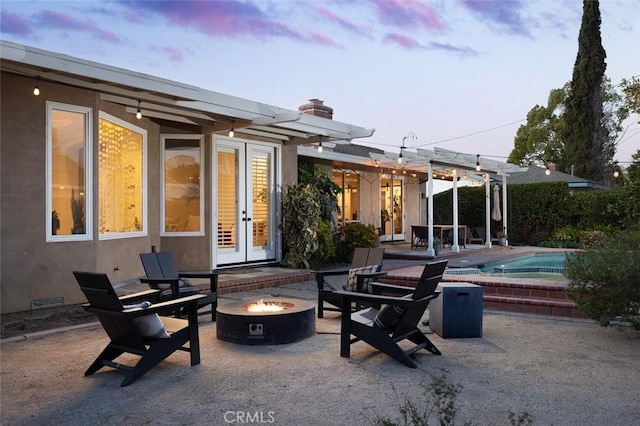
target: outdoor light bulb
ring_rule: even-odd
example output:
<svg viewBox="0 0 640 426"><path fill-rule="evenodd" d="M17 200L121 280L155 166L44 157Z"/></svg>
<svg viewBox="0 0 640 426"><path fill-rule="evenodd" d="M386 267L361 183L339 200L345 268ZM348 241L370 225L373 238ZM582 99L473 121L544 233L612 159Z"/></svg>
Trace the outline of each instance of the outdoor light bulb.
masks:
<svg viewBox="0 0 640 426"><path fill-rule="evenodd" d="M142 118L142 114L140 109L138 109L136 113L136 117L137 119L141 119Z"/></svg>
<svg viewBox="0 0 640 426"><path fill-rule="evenodd" d="M551 174L551 172L549 168L548 167L545 171L545 175L547 175L547 176Z"/></svg>
<svg viewBox="0 0 640 426"><path fill-rule="evenodd" d="M614 174L613 174L615 178L618 178L619 176L619 171L615 170L617 171L614 171Z"/></svg>
<svg viewBox="0 0 640 426"><path fill-rule="evenodd" d="M36 85L33 90L33 95L38 96L40 95L40 90L38 85Z"/></svg>
<svg viewBox="0 0 640 426"><path fill-rule="evenodd" d="M402 164L403 161L402 152L399 156L397 162L398 160L398 164Z"/></svg>
<svg viewBox="0 0 640 426"><path fill-rule="evenodd" d="M228 136L231 138L233 138L235 134L234 130L232 130L234 129L230 130Z"/></svg>
<svg viewBox="0 0 640 426"><path fill-rule="evenodd" d="M480 167L479 163L478 163L475 168L475 169L477 172L481 171L481 167Z"/></svg>
<svg viewBox="0 0 640 426"><path fill-rule="evenodd" d="M320 142L317 148L318 153L322 153L323 151L323 149L322 142Z"/></svg>

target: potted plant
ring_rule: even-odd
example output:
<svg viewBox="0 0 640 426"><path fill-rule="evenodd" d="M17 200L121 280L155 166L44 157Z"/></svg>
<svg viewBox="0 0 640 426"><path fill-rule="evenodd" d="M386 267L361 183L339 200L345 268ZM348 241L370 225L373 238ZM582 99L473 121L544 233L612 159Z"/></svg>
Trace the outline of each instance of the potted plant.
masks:
<svg viewBox="0 0 640 426"><path fill-rule="evenodd" d="M71 208L73 220L73 227L71 231L72 234L85 234L85 228L84 217L85 213L84 206L84 200L81 198L75 199L74 189L72 189L71 196Z"/></svg>
<svg viewBox="0 0 640 426"><path fill-rule="evenodd" d="M438 256L441 250L442 246L442 242L440 238L438 237L434 237L433 243L433 247L435 255L436 256Z"/></svg>
<svg viewBox="0 0 640 426"><path fill-rule="evenodd" d="M56 235L60 227L60 221L59 216L56 210L52 210L52 235Z"/></svg>
<svg viewBox="0 0 640 426"><path fill-rule="evenodd" d="M506 233L505 234L504 229L501 229L501 230L497 232L497 237L499 240L499 245L502 246L506 246L508 243L508 237Z"/></svg>

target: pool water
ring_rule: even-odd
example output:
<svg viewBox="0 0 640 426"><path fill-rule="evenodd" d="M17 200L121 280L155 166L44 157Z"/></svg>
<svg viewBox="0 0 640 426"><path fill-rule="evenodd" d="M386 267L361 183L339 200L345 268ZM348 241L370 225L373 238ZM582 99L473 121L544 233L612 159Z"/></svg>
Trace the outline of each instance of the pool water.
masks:
<svg viewBox="0 0 640 426"><path fill-rule="evenodd" d="M477 268L460 268L447 270L447 273L457 275L476 275L527 278L550 279L564 279L564 269L567 253L536 253L502 261L484 264Z"/></svg>

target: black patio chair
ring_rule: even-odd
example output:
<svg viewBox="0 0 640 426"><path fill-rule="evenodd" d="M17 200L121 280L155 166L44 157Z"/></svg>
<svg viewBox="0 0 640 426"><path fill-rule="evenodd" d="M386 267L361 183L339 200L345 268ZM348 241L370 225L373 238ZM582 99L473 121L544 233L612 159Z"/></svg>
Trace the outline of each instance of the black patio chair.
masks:
<svg viewBox="0 0 640 426"><path fill-rule="evenodd" d="M340 312L341 300L339 296L335 294L337 289L332 283L328 282L327 277L338 277L342 276L344 280L344 287L351 289L355 286L355 290L360 292L365 291L365 287L369 280L374 278L378 278L387 274L380 271L384 255L384 248L355 248L350 267L316 271L316 277L318 293L318 301L317 305L318 313L318 318L323 318L325 310ZM325 301L329 306L325 307Z"/></svg>
<svg viewBox="0 0 640 426"><path fill-rule="evenodd" d="M336 291L342 298L341 334L340 353L342 357L350 357L350 351L351 345L359 341L365 342L394 359L411 368L417 368L417 364L411 358L417 351L424 349L436 355L442 354L437 348L418 327L418 323L422 317L430 301L437 297L440 293L435 290L442 277L447 260L427 264L415 289L402 289L397 286L379 283L371 283L378 294L368 294L344 291ZM361 303L368 303L374 306L355 312L351 311L352 302ZM415 345L408 349L403 349L398 343L405 340L411 340ZM413 291L403 297L383 295L389 292L395 293L399 291Z"/></svg>
<svg viewBox="0 0 640 426"><path fill-rule="evenodd" d="M202 271L178 271L172 256L170 252L161 252L141 253L140 257L147 278L141 278L140 281L147 284L153 289L160 290L160 300L165 301L195 294L204 294L206 297L199 299L199 308L204 306L211 305L211 310L199 311L198 315L204 315L211 314L212 321L215 321L217 302L217 294L218 272L210 270ZM209 293L202 293L197 287L187 280L187 278L198 278L209 279Z"/></svg>
<svg viewBox="0 0 640 426"><path fill-rule="evenodd" d="M128 386L169 356L178 350L189 352L191 367L200 363L200 352L197 315L198 300L206 296L195 295L147 306L143 305L123 305L147 295L153 295L156 291L149 291L118 298L106 274L74 271L74 275L89 303L83 307L96 315L110 339L108 345L84 373L85 377L92 374L104 367L110 367L127 374L120 386ZM186 309L187 319L159 316L158 313L181 308ZM141 357L133 366L113 361L125 353L132 354Z"/></svg>

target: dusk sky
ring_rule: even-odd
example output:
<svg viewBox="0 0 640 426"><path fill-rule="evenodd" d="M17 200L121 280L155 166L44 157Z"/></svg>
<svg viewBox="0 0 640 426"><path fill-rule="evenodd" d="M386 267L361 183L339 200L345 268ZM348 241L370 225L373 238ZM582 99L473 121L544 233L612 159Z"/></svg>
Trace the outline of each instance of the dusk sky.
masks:
<svg viewBox="0 0 640 426"><path fill-rule="evenodd" d="M333 1L17 1L1 1L1 39L6 40L202 87L207 89L294 110L312 98L319 98L334 109L334 119L375 130L374 137L353 141L397 153L405 135L410 148L446 148L505 161L513 147L515 133L535 104L546 105L549 92L570 81L577 51L582 12L582 1L490 1L452 0L418 1L394 0L366 1L353 0ZM622 79L640 75L640 9L636 0L600 1L602 42L607 54L607 75L615 85ZM637 115L620 139L616 158L625 167L640 144L640 126Z"/></svg>

